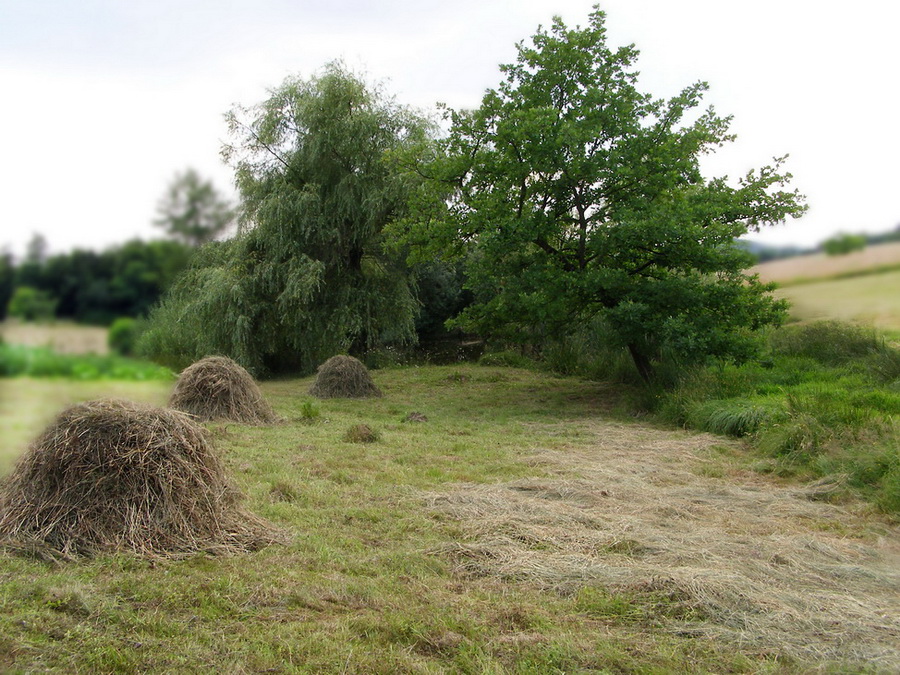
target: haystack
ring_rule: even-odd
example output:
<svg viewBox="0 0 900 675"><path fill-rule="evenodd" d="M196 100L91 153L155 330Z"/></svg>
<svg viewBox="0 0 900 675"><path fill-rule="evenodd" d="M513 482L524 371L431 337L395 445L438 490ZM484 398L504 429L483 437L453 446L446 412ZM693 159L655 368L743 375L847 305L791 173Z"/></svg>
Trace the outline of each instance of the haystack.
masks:
<svg viewBox="0 0 900 675"><path fill-rule="evenodd" d="M9 546L48 549L66 556L87 555L103 551L122 550L148 555L174 556L198 552L238 552L259 548L278 539L275 528L237 506L240 494L230 485L205 429L184 413L117 400L99 400L76 405L64 410L32 445L0 487L0 541Z"/></svg>
<svg viewBox="0 0 900 675"><path fill-rule="evenodd" d="M345 355L338 355L332 357L319 367L315 382L308 393L319 398L356 398L379 397L383 395L374 383L366 367L356 358Z"/></svg>
<svg viewBox="0 0 900 675"><path fill-rule="evenodd" d="M215 356L205 358L188 367L181 373L169 402L170 407L193 415L203 422L219 420L250 424L270 424L277 421L277 415L263 396L252 376L241 366L228 357Z"/></svg>

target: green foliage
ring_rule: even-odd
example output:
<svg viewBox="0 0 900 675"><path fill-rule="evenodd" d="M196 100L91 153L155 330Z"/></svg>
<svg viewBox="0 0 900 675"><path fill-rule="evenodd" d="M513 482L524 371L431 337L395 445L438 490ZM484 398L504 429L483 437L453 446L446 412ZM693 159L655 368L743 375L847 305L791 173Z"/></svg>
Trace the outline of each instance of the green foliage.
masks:
<svg viewBox="0 0 900 675"><path fill-rule="evenodd" d="M589 322L582 324L558 338L547 341L541 354L542 361L555 373L566 375L576 375L592 379L627 384L636 384L639 377L632 360L627 351L616 338L614 333L602 317L596 317Z"/></svg>
<svg viewBox="0 0 900 675"><path fill-rule="evenodd" d="M693 402L685 412L685 425L714 433L739 437L751 435L755 433L762 427L781 417L781 406L771 401L757 401L738 398L734 399Z"/></svg>
<svg viewBox="0 0 900 675"><path fill-rule="evenodd" d="M359 352L385 344L412 343L416 307L408 272L398 257L384 252L381 233L386 224L403 213L412 182L385 161L389 153L424 142L429 126L411 111L399 106L335 63L318 76L308 80L288 79L263 103L251 109L238 108L227 117L236 141L223 152L234 165L244 206L241 234L230 242L203 246L195 263L153 313L142 348L156 359L169 363L190 361L211 353L226 354L254 373L299 371L308 373L334 353Z"/></svg>
<svg viewBox="0 0 900 675"><path fill-rule="evenodd" d="M107 324L121 316L139 317L144 315L187 264L192 250L188 246L174 241L156 241L146 242L135 240L100 252L76 250L71 252L52 256L36 261L27 261L14 270L17 285L31 286L44 292L56 301L55 315L60 318L70 318L84 323Z"/></svg>
<svg viewBox="0 0 900 675"><path fill-rule="evenodd" d="M11 254L3 252L0 256L0 321L6 318L8 305L10 299L15 287L15 270Z"/></svg>
<svg viewBox="0 0 900 675"><path fill-rule="evenodd" d="M221 196L210 181L204 181L194 169L188 169L175 177L158 206L158 217L153 223L164 229L168 235L191 246L198 246L213 240L227 229L236 219L237 211L226 199Z"/></svg>
<svg viewBox="0 0 900 675"><path fill-rule="evenodd" d="M834 321L779 328L770 335L768 358L763 362L690 369L682 374L677 388L659 394L653 404L659 417L678 424L715 433L750 437L754 446L774 463L768 470L818 478L836 476L889 512L896 512L895 488L900 457L900 425L900 387L896 387L900 350L890 347L871 330Z"/></svg>
<svg viewBox="0 0 900 675"><path fill-rule="evenodd" d="M860 251L866 248L868 241L865 235L851 234L839 234L823 242L822 248L826 254L832 256L845 255L853 252Z"/></svg>
<svg viewBox="0 0 900 675"><path fill-rule="evenodd" d="M140 327L138 321L129 317L121 317L113 322L108 331L108 345L113 352L122 356L134 356L137 342L140 331Z"/></svg>
<svg viewBox="0 0 900 675"><path fill-rule="evenodd" d="M113 355L102 356L61 354L49 349L0 344L0 377L14 377L19 376L64 378L81 381L102 379L143 381L148 380L168 380L174 377L172 371L152 363Z"/></svg>
<svg viewBox="0 0 900 675"><path fill-rule="evenodd" d="M824 365L839 365L855 359L887 351L885 344L872 328L839 321L819 321L806 324L787 326L773 333L770 339L772 354L811 358Z"/></svg>
<svg viewBox="0 0 900 675"><path fill-rule="evenodd" d="M445 337L449 334L446 324L471 302L471 293L464 289L465 278L462 262L450 263L431 261L416 266L415 275L416 293L420 308L415 321L416 332L420 342Z"/></svg>
<svg viewBox="0 0 900 675"><path fill-rule="evenodd" d="M643 378L652 379L654 365L664 358L691 363L715 356L744 359L755 350L754 330L783 320L785 307L767 294L772 288L743 273L753 258L734 243L741 234L804 212L802 196L782 189L790 177L781 171L782 161L747 174L734 187L723 178L704 180L699 159L730 139L728 118L696 110L707 87L700 82L665 102L638 91L635 48L608 49L604 13L595 9L586 28L570 30L557 17L549 31L539 30L530 45L520 44L517 63L501 66L506 80L485 94L480 108L472 112L447 111L452 128L433 159L417 171L430 177L428 187L414 194L415 216L396 228L400 239L412 245L413 260L465 258L475 302L463 311L459 326L511 340L535 342L564 335L596 316L603 316L620 345L627 348Z"/></svg>
<svg viewBox="0 0 900 675"><path fill-rule="evenodd" d="M517 352L509 350L502 350L484 353L478 360L479 365L534 369L539 366L535 360Z"/></svg>
<svg viewBox="0 0 900 675"><path fill-rule="evenodd" d="M14 291L8 304L7 315L26 321L49 321L54 318L57 302L45 291L28 286L19 286Z"/></svg>
<svg viewBox="0 0 900 675"><path fill-rule="evenodd" d="M312 423L317 421L321 414L320 407L310 400L304 400L300 407L300 415L301 419L308 423Z"/></svg>

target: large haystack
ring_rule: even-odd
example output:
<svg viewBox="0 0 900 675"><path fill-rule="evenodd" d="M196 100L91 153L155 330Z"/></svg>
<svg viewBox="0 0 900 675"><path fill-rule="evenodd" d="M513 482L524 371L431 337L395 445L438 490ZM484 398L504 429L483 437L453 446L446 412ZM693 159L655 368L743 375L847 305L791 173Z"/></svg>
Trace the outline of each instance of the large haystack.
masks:
<svg viewBox="0 0 900 675"><path fill-rule="evenodd" d="M383 395L374 383L365 366L356 358L345 355L338 355L332 357L319 367L315 382L309 392L313 396L320 398L356 398L379 397Z"/></svg>
<svg viewBox="0 0 900 675"><path fill-rule="evenodd" d="M0 488L0 541L8 545L49 549L64 556L87 555L101 551L124 550L147 555L180 555L199 551L220 552L253 550L274 541L277 533L268 523L237 507L239 494L231 487L204 428L183 413L116 400L99 400L76 405L64 410L32 445Z"/></svg>
<svg viewBox="0 0 900 675"><path fill-rule="evenodd" d="M170 407L193 415L202 421L222 420L250 424L271 424L278 420L275 412L263 396L252 376L241 366L227 357L215 356L202 359L187 368L181 373L169 402Z"/></svg>

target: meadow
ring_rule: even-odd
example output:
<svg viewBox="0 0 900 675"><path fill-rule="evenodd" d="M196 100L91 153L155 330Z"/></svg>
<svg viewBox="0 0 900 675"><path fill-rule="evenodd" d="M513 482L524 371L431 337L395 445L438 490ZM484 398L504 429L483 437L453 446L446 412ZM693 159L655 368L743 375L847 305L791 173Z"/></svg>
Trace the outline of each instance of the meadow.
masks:
<svg viewBox="0 0 900 675"><path fill-rule="evenodd" d="M0 670L15 672L340 672L344 673L759 672L895 672L900 666L900 536L897 524L852 497L832 503L817 486L751 471L751 450L740 440L635 421L621 387L529 370L463 364L374 370L383 399L318 401L308 396L311 378L265 382L262 390L285 421L269 428L213 423L209 429L248 508L281 528L287 541L247 555L147 559L118 554L73 561L45 561L9 554L0 557ZM2 436L16 430L5 452L6 466L42 426L47 407L107 394L163 403L171 382L78 382L18 378L3 380ZM359 423L372 427L378 440L366 443L348 441L348 430Z"/></svg>
<svg viewBox="0 0 900 675"><path fill-rule="evenodd" d="M845 255L831 256L822 253L806 255L768 262L754 267L751 271L759 274L761 279L778 283L779 287L775 295L791 302L791 315L793 319L803 321L830 319L854 322L875 327L900 337L900 243L888 243L870 246L861 251Z"/></svg>

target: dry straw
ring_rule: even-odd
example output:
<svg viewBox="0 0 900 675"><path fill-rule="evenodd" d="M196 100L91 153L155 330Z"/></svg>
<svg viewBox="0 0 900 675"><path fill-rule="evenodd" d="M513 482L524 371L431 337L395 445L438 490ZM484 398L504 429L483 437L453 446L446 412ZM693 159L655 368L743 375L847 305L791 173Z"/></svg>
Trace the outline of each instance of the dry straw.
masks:
<svg viewBox="0 0 900 675"><path fill-rule="evenodd" d="M280 539L274 527L239 507L239 493L231 486L205 429L183 413L116 400L99 400L76 405L64 410L31 446L0 489L0 538L7 546L65 558L119 549L149 556L176 556L199 552L238 552L256 549Z"/></svg>
<svg viewBox="0 0 900 675"><path fill-rule="evenodd" d="M427 496L431 509L459 520L468 537L439 551L456 561L458 573L521 581L566 595L589 585L659 609L670 632L730 641L750 651L788 654L809 663L843 662L886 672L900 672L900 533L895 526L873 523L870 516L816 500L819 492L782 488L760 478L745 477L744 482L703 476L703 455L722 445L723 439L603 423L542 425L539 434L591 436L591 447L539 452L530 459L541 478L490 485L465 484Z"/></svg>
<svg viewBox="0 0 900 675"><path fill-rule="evenodd" d="M169 402L170 407L193 415L202 421L228 421L258 425L272 424L278 420L271 406L264 398L258 386L250 374L241 366L227 357L214 356L205 358L188 367L180 375Z"/></svg>
<svg viewBox="0 0 900 675"><path fill-rule="evenodd" d="M356 398L379 397L383 395L374 383L366 367L356 358L345 355L338 355L330 358L318 368L317 376L314 384L309 391L310 395L320 398Z"/></svg>

